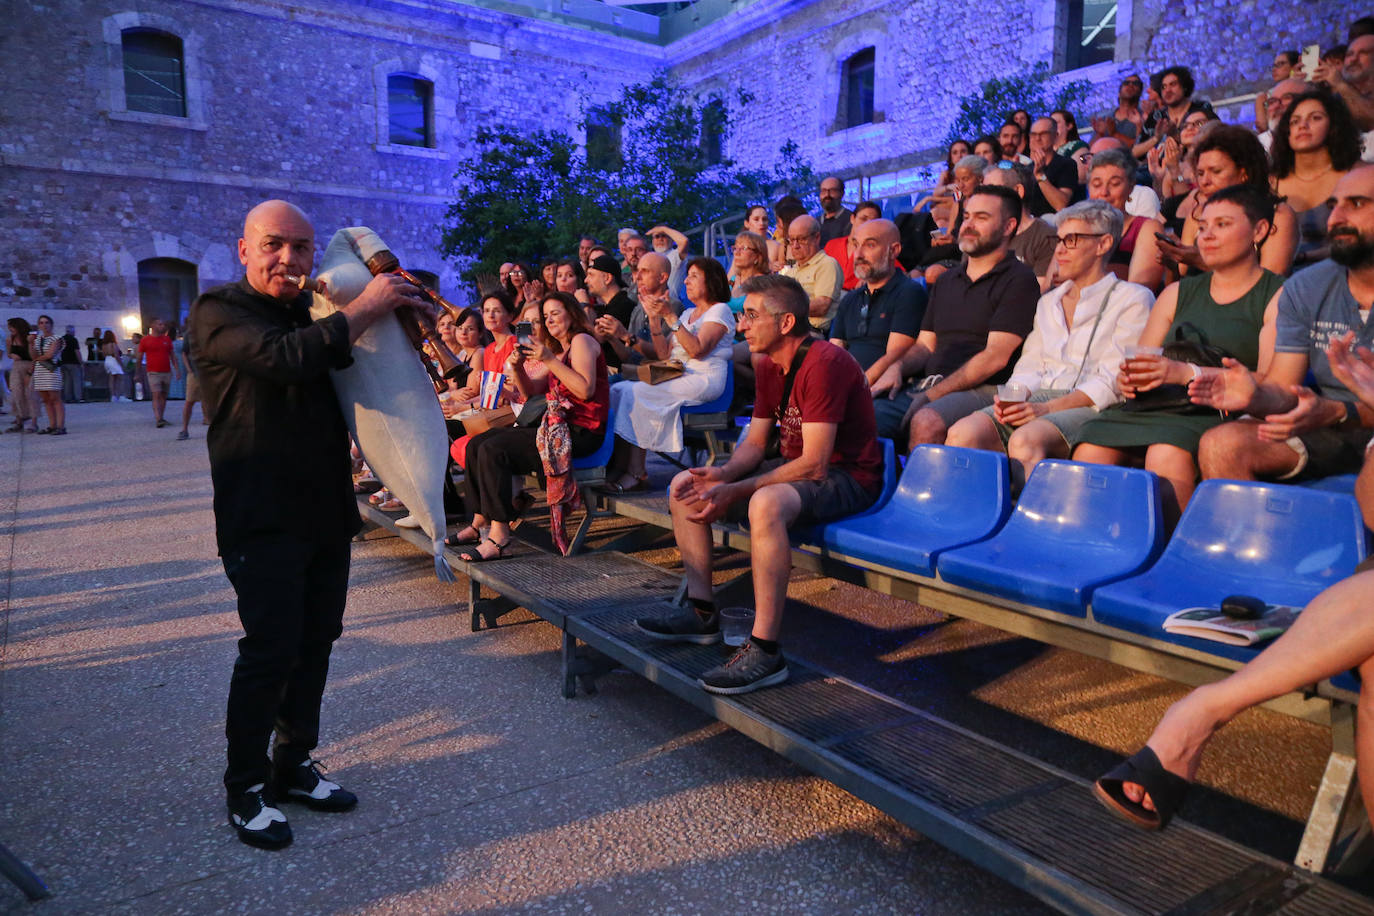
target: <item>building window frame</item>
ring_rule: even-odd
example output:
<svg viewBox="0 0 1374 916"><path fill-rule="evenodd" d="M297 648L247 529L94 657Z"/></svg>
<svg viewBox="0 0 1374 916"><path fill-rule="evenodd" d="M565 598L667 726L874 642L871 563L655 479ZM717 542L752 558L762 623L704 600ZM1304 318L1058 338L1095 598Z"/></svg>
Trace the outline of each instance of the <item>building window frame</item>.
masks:
<svg viewBox="0 0 1374 916"><path fill-rule="evenodd" d="M1055 57L1060 71L1074 71L1120 60L1119 46L1123 33L1129 41L1130 0L1060 0L1057 11ZM1091 47L1084 47L1084 39L1092 40ZM1109 35L1102 34L1110 29Z"/></svg>
<svg viewBox="0 0 1374 916"><path fill-rule="evenodd" d="M432 80L406 72L390 73L387 78L388 88L387 98L388 144L394 146L405 146L420 149L435 149L434 112L434 84ZM397 106L398 100L404 95L406 105L418 104L420 111L420 120L418 142L411 142L400 138L407 133L416 131L414 124L399 124Z"/></svg>
<svg viewBox="0 0 1374 916"><path fill-rule="evenodd" d="M830 49L822 80L823 93L819 98L822 137L872 137L876 143L889 136L891 129L886 113L895 102L899 88L894 62L896 55L889 53L890 42L887 33L879 29L865 26L838 37ZM864 62L871 51L872 58L872 119L851 125L849 121L849 80L852 61Z"/></svg>
<svg viewBox="0 0 1374 916"><path fill-rule="evenodd" d="M199 34L174 18L157 13L126 11L109 16L102 20L102 35L106 48L105 112L109 119L202 131L207 130L206 108L207 82L204 76L204 41ZM130 32L159 33L180 40L184 115L173 115L130 109L126 85L125 34Z"/></svg>
<svg viewBox="0 0 1374 916"><path fill-rule="evenodd" d="M374 148L380 152L418 158L445 160L451 158L448 148L456 142L455 104L446 94L445 83L437 69L424 57L417 54L412 57L387 59L374 65L373 70L375 123ZM428 111L426 115L429 146L421 146L392 142L390 109L391 97L391 79L394 75L424 81L429 87Z"/></svg>
<svg viewBox="0 0 1374 916"><path fill-rule="evenodd" d="M877 63L876 48L870 46L854 52L842 63L841 71L840 99L837 114L837 122L842 125L842 129L850 129L874 123L876 114L875 97Z"/></svg>
<svg viewBox="0 0 1374 916"><path fill-rule="evenodd" d="M588 167L605 172L618 172L623 166L623 142L624 124L623 117L608 106L591 106L586 110L584 149Z"/></svg>

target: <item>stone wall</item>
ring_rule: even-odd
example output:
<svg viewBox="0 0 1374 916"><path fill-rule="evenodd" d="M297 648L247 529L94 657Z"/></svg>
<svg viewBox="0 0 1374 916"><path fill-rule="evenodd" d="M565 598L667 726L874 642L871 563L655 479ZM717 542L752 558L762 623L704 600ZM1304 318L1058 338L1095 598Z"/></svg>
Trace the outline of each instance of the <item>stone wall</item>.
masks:
<svg viewBox="0 0 1374 916"><path fill-rule="evenodd" d="M340 225L370 224L391 244L406 266L435 272L446 291L456 290L457 274L436 252L457 166L470 152L478 126L501 124L521 131L554 125L572 130L584 105L610 99L623 84L640 80L662 60L660 48L570 27L431 0L392 4L383 0L278 2L247 0L189 4L172 0L66 0L28 10L21 40L5 43L6 106L0 112L0 226L8 243L0 257L0 302L17 308L136 308L138 261L151 257L174 257L196 265L201 289L241 275L234 247L246 208L267 197L288 197L309 212L323 238ZM139 26L178 34L185 46L188 116L183 119L126 110L119 33ZM391 146L387 137L386 77L397 71L433 81L436 149Z"/></svg>

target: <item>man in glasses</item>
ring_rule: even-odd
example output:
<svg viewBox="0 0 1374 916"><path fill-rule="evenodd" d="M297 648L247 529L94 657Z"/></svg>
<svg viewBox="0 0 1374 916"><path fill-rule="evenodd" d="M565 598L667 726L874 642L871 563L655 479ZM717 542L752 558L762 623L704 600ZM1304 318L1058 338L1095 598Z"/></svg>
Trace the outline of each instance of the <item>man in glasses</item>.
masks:
<svg viewBox="0 0 1374 916"><path fill-rule="evenodd" d="M1312 88L1310 84L1301 79L1291 78L1280 81L1267 93L1261 93L1256 99L1257 112L1264 111L1264 118L1256 117L1256 127L1263 129L1257 136L1267 153L1271 148L1273 140L1272 125L1276 125L1296 97Z"/></svg>
<svg viewBox="0 0 1374 916"><path fill-rule="evenodd" d="M861 284L841 299L830 333L830 343L846 348L864 370L870 387L916 343L928 301L925 289L906 275L896 262L901 247L898 229L890 220L873 219L854 228L854 270ZM891 438L898 434L898 424L889 416L886 426L879 424L879 437Z"/></svg>
<svg viewBox="0 0 1374 916"><path fill-rule="evenodd" d="M802 214L788 224L786 237L788 264L780 273L796 280L807 293L810 300L809 324L823 335L830 325L841 294L843 276L839 264L821 249L821 226L815 218Z"/></svg>
<svg viewBox="0 0 1374 916"><path fill-rule="evenodd" d="M1106 201L1094 200L1074 204L1061 212L1054 256L1061 285L1039 298L1033 327L1007 383L1022 386L1015 399L995 398L993 404L959 420L949 429L946 444L1006 452L1011 460L1012 481L1019 487L1039 459L1068 457L1078 429L1101 410L1121 400L1115 379L1126 347L1139 339L1155 297L1145 286L1117 280L1107 262L1123 231L1124 217Z"/></svg>
<svg viewBox="0 0 1374 916"><path fill-rule="evenodd" d="M1145 114L1141 111L1140 103L1144 90L1144 81L1137 73L1126 77L1119 86L1117 107L1111 111L1102 113L1092 119L1093 133L1095 137L1116 136L1128 147L1136 142L1145 119Z"/></svg>

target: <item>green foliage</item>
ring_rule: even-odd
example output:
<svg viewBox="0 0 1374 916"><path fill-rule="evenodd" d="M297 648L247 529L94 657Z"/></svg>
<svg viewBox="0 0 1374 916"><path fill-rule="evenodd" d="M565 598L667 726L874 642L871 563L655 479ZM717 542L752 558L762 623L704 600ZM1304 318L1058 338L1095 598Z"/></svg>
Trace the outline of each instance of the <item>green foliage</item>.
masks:
<svg viewBox="0 0 1374 916"><path fill-rule="evenodd" d="M981 83L979 91L962 97L959 101L959 113L945 139L945 146L961 137L971 141L985 134L995 134L1013 111L1023 108L1035 117L1047 116L1052 110L1061 108L1078 114L1092 87L1087 80L1075 80L1058 86L1046 63L1038 62L1029 70L1003 77L995 77Z"/></svg>
<svg viewBox="0 0 1374 916"><path fill-rule="evenodd" d="M502 261L571 256L584 233L614 244L618 227L631 226L644 230L660 223L684 231L740 210L753 203L769 203L793 189L803 193L816 186L818 178L790 140L768 169L743 169L725 157L712 166L702 142L703 123L724 141L731 132L730 106L722 99L694 100L662 74L646 83L629 87L615 101L583 112L582 128L592 127L589 157L566 131L545 131L517 134L501 129L481 128L476 138L478 152L456 171L457 195L446 214L441 252L466 265L465 276L494 272ZM617 151L613 133L594 129L606 125L622 127ZM749 97L741 93L736 105L747 105Z"/></svg>

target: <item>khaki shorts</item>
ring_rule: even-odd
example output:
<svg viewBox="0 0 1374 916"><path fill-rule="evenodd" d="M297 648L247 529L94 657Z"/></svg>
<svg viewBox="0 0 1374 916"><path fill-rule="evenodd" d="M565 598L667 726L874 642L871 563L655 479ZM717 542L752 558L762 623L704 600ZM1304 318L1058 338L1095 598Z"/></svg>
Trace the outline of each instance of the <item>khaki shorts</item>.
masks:
<svg viewBox="0 0 1374 916"><path fill-rule="evenodd" d="M202 400L198 376L193 373L187 375L185 400L192 403Z"/></svg>
<svg viewBox="0 0 1374 916"><path fill-rule="evenodd" d="M148 389L150 394L159 393L165 395L169 393L172 375L170 372L163 373L157 372L147 372Z"/></svg>

